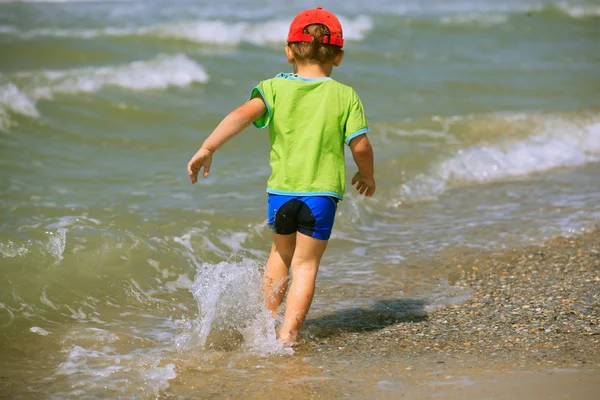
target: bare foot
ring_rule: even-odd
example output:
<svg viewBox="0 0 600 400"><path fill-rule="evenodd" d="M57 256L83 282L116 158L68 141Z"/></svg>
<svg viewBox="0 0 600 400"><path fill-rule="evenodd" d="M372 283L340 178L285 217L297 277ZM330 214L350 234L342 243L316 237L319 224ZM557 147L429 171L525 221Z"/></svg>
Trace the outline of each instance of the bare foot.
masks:
<svg viewBox="0 0 600 400"><path fill-rule="evenodd" d="M288 348L290 348L299 343L302 338L299 334L293 335L294 334L289 334L285 336L281 336L277 339L283 344L283 347Z"/></svg>

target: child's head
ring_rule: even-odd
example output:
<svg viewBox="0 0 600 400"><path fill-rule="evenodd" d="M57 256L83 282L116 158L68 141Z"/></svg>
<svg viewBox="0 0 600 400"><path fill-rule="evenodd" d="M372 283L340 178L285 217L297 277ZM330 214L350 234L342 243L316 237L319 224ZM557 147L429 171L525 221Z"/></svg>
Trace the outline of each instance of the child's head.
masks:
<svg viewBox="0 0 600 400"><path fill-rule="evenodd" d="M337 17L331 13L319 7L318 8L300 12L291 23L288 38L288 47L295 63L302 64L332 64L337 65L341 60L343 53L342 47L344 42L341 24Z"/></svg>

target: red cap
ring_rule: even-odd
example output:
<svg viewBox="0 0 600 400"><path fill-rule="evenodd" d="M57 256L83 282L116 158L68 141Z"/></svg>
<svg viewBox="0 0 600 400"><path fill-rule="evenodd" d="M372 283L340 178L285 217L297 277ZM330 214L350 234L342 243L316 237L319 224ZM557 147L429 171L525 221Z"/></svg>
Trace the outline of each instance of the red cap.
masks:
<svg viewBox="0 0 600 400"><path fill-rule="evenodd" d="M341 24L337 17L332 13L319 7L318 8L303 11L298 14L291 23L287 41L288 43L303 42L313 42L313 36L304 32L304 28L309 25L316 24L320 24L324 25L328 28L330 35L324 36L320 42L342 47L344 42Z"/></svg>

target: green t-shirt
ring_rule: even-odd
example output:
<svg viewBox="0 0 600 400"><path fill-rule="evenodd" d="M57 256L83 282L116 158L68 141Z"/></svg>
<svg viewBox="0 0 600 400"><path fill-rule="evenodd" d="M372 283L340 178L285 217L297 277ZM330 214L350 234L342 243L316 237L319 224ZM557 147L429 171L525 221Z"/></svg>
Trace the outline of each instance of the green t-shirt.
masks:
<svg viewBox="0 0 600 400"><path fill-rule="evenodd" d="M342 200L345 188L344 143L348 144L355 137L369 131L361 100L353 89L330 78L307 79L297 75L281 73L274 78L260 82L253 90L251 97L262 97L268 110L253 123L258 128L269 127L270 145L270 164L272 172L267 184L267 192L273 194L307 196L332 196Z"/></svg>

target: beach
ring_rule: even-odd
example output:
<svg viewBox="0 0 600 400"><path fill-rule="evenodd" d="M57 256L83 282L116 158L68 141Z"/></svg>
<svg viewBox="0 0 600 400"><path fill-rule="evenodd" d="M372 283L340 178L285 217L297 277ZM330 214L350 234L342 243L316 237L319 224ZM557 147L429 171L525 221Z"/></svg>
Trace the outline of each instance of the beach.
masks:
<svg viewBox="0 0 600 400"><path fill-rule="evenodd" d="M597 0L373 0L296 1L188 0L0 0L0 397L13 399L138 398L463 398L499 398L568 396L583 399L598 389L598 252L600 213L600 10ZM280 73L292 72L284 52L290 21L302 9L322 6L338 15L343 28L345 57L330 77L354 89L363 102L375 157L376 195L368 199L349 185L356 170L350 150L346 149L346 192L338 205L333 232L319 269L317 288L300 344L291 353L275 337L280 318L266 313L261 295L263 269L272 243L268 225L266 185L270 175L268 130L248 128L216 152L209 177L192 186L186 171L187 162L226 114L247 101L253 88Z"/></svg>
<svg viewBox="0 0 600 400"><path fill-rule="evenodd" d="M372 308L337 311L346 318L325 317L307 320L303 341L295 348L295 355L283 355L230 357L239 345L222 344L209 356L187 357L175 354L163 362L173 363L176 376L158 398L378 398L409 398L416 399L441 398L546 399L594 399L600 387L600 230L579 236L554 239L542 245L491 253L468 252L444 256L435 262L443 265L454 284L473 293L464 301L428 310L416 309L411 298L379 299ZM22 393L24 382L15 381L8 369L3 369L2 398L19 398ZM417 312L403 314L400 318L388 305L403 302ZM335 328L320 329L328 318L338 322ZM42 392L27 398L45 398ZM222 363L230 364L224 370Z"/></svg>
<svg viewBox="0 0 600 400"><path fill-rule="evenodd" d="M594 399L600 387L600 230L582 236L556 239L542 245L489 254L470 253L444 257L436 262L442 263L457 285L473 292L468 300L416 314L408 314L397 320L394 312L386 311L385 303L402 302L410 303L411 299L381 299L373 309L340 310L348 316L338 328L305 339L291 359L277 361L268 369L256 371L248 364L250 379L241 379L239 374L226 381L212 381L207 389L205 378L188 374L181 389L200 379L201 392L188 389L191 397L200 395L234 397L238 391L249 398L273 397L286 398L403 398L424 399L428 398L561 399ZM309 330L323 322L308 319ZM172 395L178 393L174 382Z"/></svg>

